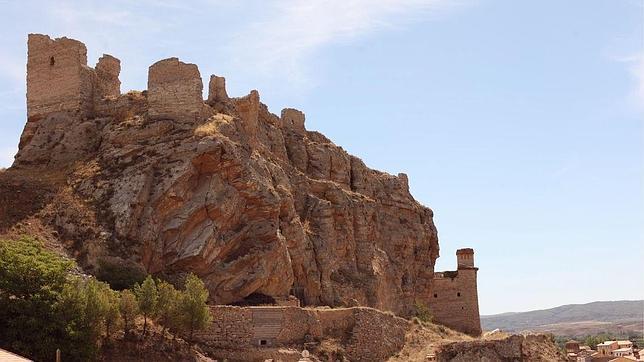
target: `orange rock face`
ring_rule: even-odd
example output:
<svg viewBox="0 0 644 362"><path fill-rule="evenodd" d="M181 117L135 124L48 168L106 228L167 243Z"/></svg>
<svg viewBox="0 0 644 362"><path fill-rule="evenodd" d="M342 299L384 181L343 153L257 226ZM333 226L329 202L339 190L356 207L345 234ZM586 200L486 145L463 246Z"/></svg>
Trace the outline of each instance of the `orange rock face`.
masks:
<svg viewBox="0 0 644 362"><path fill-rule="evenodd" d="M83 241L74 244L77 249L92 248L92 255L136 263L151 273L196 273L206 282L215 303L239 302L251 294L263 294L274 297L298 296L304 305L364 305L405 314L431 280L439 248L432 211L415 201L409 192L406 174L395 176L370 169L358 158L350 155L320 133L305 130L303 112L285 109L280 117L269 112L256 91L243 98L227 98L221 77L212 84L208 105L183 95L173 98L181 107L165 108L162 97L150 93L122 95L91 107L102 112L86 119L73 114L45 116L29 128L30 136L22 143L13 170L34 170L40 167L65 169L74 194L96 213L96 232L80 235L72 217L56 225L61 237ZM163 73L170 85L162 83L156 91L184 92L176 77ZM97 257L89 257L80 262L90 271L96 269ZM191 91L200 87L200 78L186 86ZM184 118L172 113L193 107Z"/></svg>

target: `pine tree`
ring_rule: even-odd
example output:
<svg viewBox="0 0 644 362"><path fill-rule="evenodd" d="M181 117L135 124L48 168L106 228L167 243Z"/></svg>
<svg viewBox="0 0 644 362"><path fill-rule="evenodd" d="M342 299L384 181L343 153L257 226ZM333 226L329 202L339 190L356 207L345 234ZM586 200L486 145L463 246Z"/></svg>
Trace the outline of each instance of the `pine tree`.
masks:
<svg viewBox="0 0 644 362"><path fill-rule="evenodd" d="M120 313L123 319L124 325L124 331L126 339L129 335L132 325L135 319L139 312L137 302L135 296L131 291L126 289L122 291L120 296L119 307Z"/></svg>
<svg viewBox="0 0 644 362"><path fill-rule="evenodd" d="M105 314L106 340L110 338L112 330L112 327L118 323L121 316L120 314L119 297L119 292L115 291L108 287L108 288L103 289L107 303L107 308Z"/></svg>
<svg viewBox="0 0 644 362"><path fill-rule="evenodd" d="M204 284L199 277L191 273L186 280L185 289L181 294L180 308L179 308L182 319L182 324L185 329L189 330L189 340L192 341L194 330L203 329L211 322L212 318L207 304L206 304L209 294Z"/></svg>
<svg viewBox="0 0 644 362"><path fill-rule="evenodd" d="M84 293L85 305L85 322L88 330L91 330L95 339L101 334L103 322L104 322L108 307L108 303L107 296L104 290L110 288L102 283L91 277L81 288Z"/></svg>
<svg viewBox="0 0 644 362"><path fill-rule="evenodd" d="M178 309L181 293L175 289L173 285L165 281L157 280L158 298L158 302L157 315L162 326L161 338L163 338L165 334L165 330L168 328L176 327L176 322L178 313Z"/></svg>
<svg viewBox="0 0 644 362"><path fill-rule="evenodd" d="M140 311L144 317L144 325L143 334L145 337L147 330L147 319L155 314L156 312L158 300L158 293L156 285L152 277L148 275L141 285L136 287L135 291Z"/></svg>

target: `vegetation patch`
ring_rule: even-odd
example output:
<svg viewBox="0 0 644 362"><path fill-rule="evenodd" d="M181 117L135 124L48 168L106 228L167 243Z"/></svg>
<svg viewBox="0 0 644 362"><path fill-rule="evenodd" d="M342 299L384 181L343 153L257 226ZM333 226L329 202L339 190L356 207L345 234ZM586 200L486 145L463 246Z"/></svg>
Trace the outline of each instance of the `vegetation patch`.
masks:
<svg viewBox="0 0 644 362"><path fill-rule="evenodd" d="M120 291L113 290L110 285L91 277L77 274L74 262L45 249L42 242L26 236L18 240L0 240L0 347L10 350L37 360L53 360L57 349L61 349L63 360L92 360L96 358L101 347L112 343L118 329L122 329L127 341L138 317L143 316L143 338L145 338L149 321L154 319L163 326L162 336L167 328L178 334L187 334L191 340L194 331L206 327L212 319L207 304L208 293L202 281L193 274L187 276L184 290L177 290L169 283L147 276L141 284L135 284L133 288Z"/></svg>

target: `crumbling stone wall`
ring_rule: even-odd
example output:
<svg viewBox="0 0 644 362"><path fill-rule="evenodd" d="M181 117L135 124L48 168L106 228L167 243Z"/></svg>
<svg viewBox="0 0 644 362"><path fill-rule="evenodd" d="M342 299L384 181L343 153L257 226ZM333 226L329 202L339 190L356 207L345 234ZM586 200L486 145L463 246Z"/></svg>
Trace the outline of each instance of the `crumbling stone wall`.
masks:
<svg viewBox="0 0 644 362"><path fill-rule="evenodd" d="M120 64L120 60L108 54L104 54L99 60L95 68L97 79L95 95L98 100L105 98L117 98L120 94L120 85L119 74L121 69Z"/></svg>
<svg viewBox="0 0 644 362"><path fill-rule="evenodd" d="M209 85L208 104L213 105L218 102L226 102L229 98L226 89L225 83L225 79L226 78L214 75L211 75Z"/></svg>
<svg viewBox="0 0 644 362"><path fill-rule="evenodd" d="M151 119L169 119L189 121L197 120L204 116L203 85L198 67L194 64L185 63L174 57L159 61L149 67L148 82L148 103L149 107L148 114Z"/></svg>
<svg viewBox="0 0 644 362"><path fill-rule="evenodd" d="M27 104L28 118L33 121L55 112L68 111L80 112L84 115L91 112L92 98L92 82L93 76L91 68L87 68L87 49L82 42L64 37L52 40L48 35L36 34L28 34L27 89Z"/></svg>
<svg viewBox="0 0 644 362"><path fill-rule="evenodd" d="M351 360L360 361L385 361L390 357L402 349L405 343L405 333L400 333L400 331L405 331L407 327L407 322L399 318L389 318L384 325L382 318L373 318L368 309L361 309L359 308L355 310L355 323L351 335L351 340L347 351L349 355L353 357Z"/></svg>
<svg viewBox="0 0 644 362"><path fill-rule="evenodd" d="M282 312L281 327L274 346L303 347L305 342L334 338L344 345L350 361L383 361L402 349L409 324L407 320L370 308L361 307L330 309L324 308L268 307ZM253 339L253 309L267 309L267 307L252 307L212 306L211 311L214 320L209 329L195 334L195 339L207 348L211 348L221 354L223 350L231 350L231 355L238 355L239 351L252 351L258 347L259 343Z"/></svg>
<svg viewBox="0 0 644 362"><path fill-rule="evenodd" d="M82 42L64 37L53 39L46 35L38 34L29 34L28 40L27 87L27 99L28 121L22 134L19 146L21 150L31 141L36 134L42 122L53 122L57 120L64 119L69 121L67 127L77 128L79 124L74 124L96 115L94 110L107 107L103 104L105 98L117 99L120 94L120 82L118 78L120 71L120 61L109 55L105 55L99 59L95 69L87 66L87 49ZM58 117L55 113L65 112L67 115Z"/></svg>
<svg viewBox="0 0 644 362"><path fill-rule="evenodd" d="M290 108L284 108L281 112L281 119L283 127L291 129L298 133L303 134L306 132L305 127L305 117L304 113L296 109Z"/></svg>
<svg viewBox="0 0 644 362"><path fill-rule="evenodd" d="M218 306L210 308L213 316L213 321L209 328L205 331L196 333L196 338L200 341L207 345L219 348L232 349L239 347L240 345L247 346L251 346L253 333L252 330L252 310L248 308L244 308L231 306Z"/></svg>
<svg viewBox="0 0 644 362"><path fill-rule="evenodd" d="M260 98L257 90L252 90L249 95L240 98L236 98L234 101L235 107L241 119L244 132L248 137L248 143L255 148L257 145L257 135L259 124Z"/></svg>

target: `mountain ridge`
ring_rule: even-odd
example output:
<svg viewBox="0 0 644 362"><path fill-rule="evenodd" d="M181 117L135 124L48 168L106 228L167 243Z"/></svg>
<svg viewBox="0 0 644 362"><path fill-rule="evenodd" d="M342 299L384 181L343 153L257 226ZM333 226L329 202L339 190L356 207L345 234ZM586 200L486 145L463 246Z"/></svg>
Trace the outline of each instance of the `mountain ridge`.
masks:
<svg viewBox="0 0 644 362"><path fill-rule="evenodd" d="M642 332L642 327L644 323L644 300L620 300L616 301L597 301L580 304L567 304L552 308L521 312L512 312L490 315L480 315L483 328L487 330L498 329L514 332L535 331L559 334L568 334L577 330L590 334L603 331L617 333L636 331Z"/></svg>

